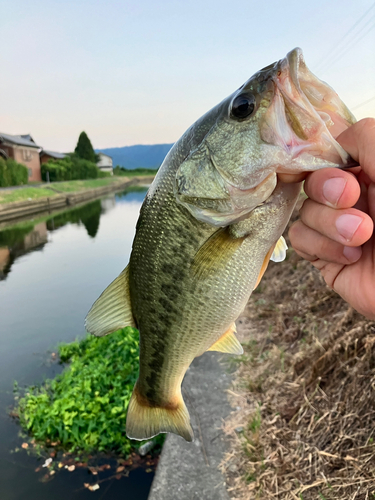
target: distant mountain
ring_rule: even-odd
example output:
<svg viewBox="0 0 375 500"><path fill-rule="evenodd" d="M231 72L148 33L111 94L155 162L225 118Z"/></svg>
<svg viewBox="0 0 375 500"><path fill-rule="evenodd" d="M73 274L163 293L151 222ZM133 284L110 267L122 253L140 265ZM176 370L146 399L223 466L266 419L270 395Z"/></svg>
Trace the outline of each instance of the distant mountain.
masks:
<svg viewBox="0 0 375 500"><path fill-rule="evenodd" d="M158 168L162 163L165 157L173 145L174 144L158 144L154 145L138 145L95 150L95 152L102 152L112 157L113 161L113 167L118 165L127 169L144 168Z"/></svg>

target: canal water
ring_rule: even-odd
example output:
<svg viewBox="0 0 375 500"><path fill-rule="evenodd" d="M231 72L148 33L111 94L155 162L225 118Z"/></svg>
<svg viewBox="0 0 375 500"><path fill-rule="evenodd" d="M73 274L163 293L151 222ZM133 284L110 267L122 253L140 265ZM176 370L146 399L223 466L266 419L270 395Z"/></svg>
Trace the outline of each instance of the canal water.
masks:
<svg viewBox="0 0 375 500"><path fill-rule="evenodd" d="M9 410L14 403L13 385L16 380L21 387L41 383L44 379L52 377L62 369L57 363L51 363L51 354L60 342L69 342L84 334L84 318L92 304L104 289L121 271L127 264L139 211L146 189L114 194L79 207L55 214L50 214L0 229L0 500L67 500L99 499L104 500L146 500L154 476L143 468L138 468L130 472L129 477L116 478L103 482L98 490L93 492L82 487L89 474L88 469L65 470L59 471L47 482L42 482L40 473L34 472L44 461L26 453L21 447L24 440L19 436L20 427L9 415Z"/></svg>

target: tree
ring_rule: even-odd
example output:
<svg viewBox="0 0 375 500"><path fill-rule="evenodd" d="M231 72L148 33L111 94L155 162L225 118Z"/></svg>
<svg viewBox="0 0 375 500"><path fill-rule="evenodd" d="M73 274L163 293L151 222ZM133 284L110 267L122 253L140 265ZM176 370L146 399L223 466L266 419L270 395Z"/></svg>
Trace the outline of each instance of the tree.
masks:
<svg viewBox="0 0 375 500"><path fill-rule="evenodd" d="M77 145L75 149L75 154L79 157L95 163L97 162L97 156L95 153L90 140L85 132L84 131L80 134Z"/></svg>

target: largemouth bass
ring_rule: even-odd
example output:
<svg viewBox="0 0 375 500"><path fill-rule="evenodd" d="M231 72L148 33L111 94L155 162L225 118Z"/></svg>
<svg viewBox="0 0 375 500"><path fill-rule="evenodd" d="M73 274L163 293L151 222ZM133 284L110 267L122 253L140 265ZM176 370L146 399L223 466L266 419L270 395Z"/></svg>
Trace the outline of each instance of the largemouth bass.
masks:
<svg viewBox="0 0 375 500"><path fill-rule="evenodd" d="M243 350L235 335L235 322L262 276L271 258L278 261L285 257L285 244L281 236L289 220L301 188L301 183L285 184L278 180L278 173L294 173L335 166L350 166L351 159L334 138L356 120L332 89L312 74L306 66L300 49L294 49L283 59L259 71L237 90L193 124L176 143L163 162L147 194L141 209L129 264L96 301L86 319L87 330L95 335L105 335L129 325L138 327L140 334L140 372L128 409L126 434L133 439L147 439L161 432L175 432L191 442L193 436L188 412L181 394L181 384L186 371L194 358L209 350L240 354Z"/></svg>

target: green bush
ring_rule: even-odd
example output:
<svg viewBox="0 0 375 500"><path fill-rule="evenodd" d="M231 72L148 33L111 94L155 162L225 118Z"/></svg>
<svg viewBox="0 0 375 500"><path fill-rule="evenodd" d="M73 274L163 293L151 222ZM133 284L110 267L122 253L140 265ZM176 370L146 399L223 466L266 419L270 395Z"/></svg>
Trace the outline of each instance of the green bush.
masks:
<svg viewBox="0 0 375 500"><path fill-rule="evenodd" d="M133 169L127 169L118 165L113 169L114 176L115 175L125 176L142 175L156 175L158 169L139 168Z"/></svg>
<svg viewBox="0 0 375 500"><path fill-rule="evenodd" d="M90 451L94 448L105 450L113 439L117 446L121 443L120 447L126 451L128 443L123 442L125 419L125 411L137 375L138 345L136 332L129 328L104 338L97 338L89 336L81 341L59 346L59 354L63 362L71 361L70 366L60 375L53 380L47 380L42 387L29 389L28 394L20 401L19 410L21 422L38 441L59 441L65 447Z"/></svg>
<svg viewBox="0 0 375 500"><path fill-rule="evenodd" d="M99 178L111 177L111 173L110 172L106 172L99 169L98 179Z"/></svg>
<svg viewBox="0 0 375 500"><path fill-rule="evenodd" d="M49 178L50 182L86 179L95 179L99 177L106 177L106 175L102 176L100 171L97 167L96 164L90 161L80 158L74 154L71 154L60 160L50 160L46 163L42 164L41 169L42 178L45 182L47 179L47 170L49 173Z"/></svg>
<svg viewBox="0 0 375 500"><path fill-rule="evenodd" d="M5 187L18 185L27 184L28 180L28 172L27 168L23 165L18 163L12 159L3 160L0 156L0 187Z"/></svg>
<svg viewBox="0 0 375 500"><path fill-rule="evenodd" d="M125 434L126 413L132 390L138 375L139 356L138 351L138 333L136 329L128 327L102 338L88 336L80 341L60 345L59 350L60 357L63 362L70 361L70 365L53 380L48 380L40 387L28 388L25 396L20 400L18 410L21 424L38 442L56 441L65 449L78 452L82 451L87 452L98 451L115 452L127 455L141 444L139 441L130 441ZM158 442L162 443L162 436Z"/></svg>

